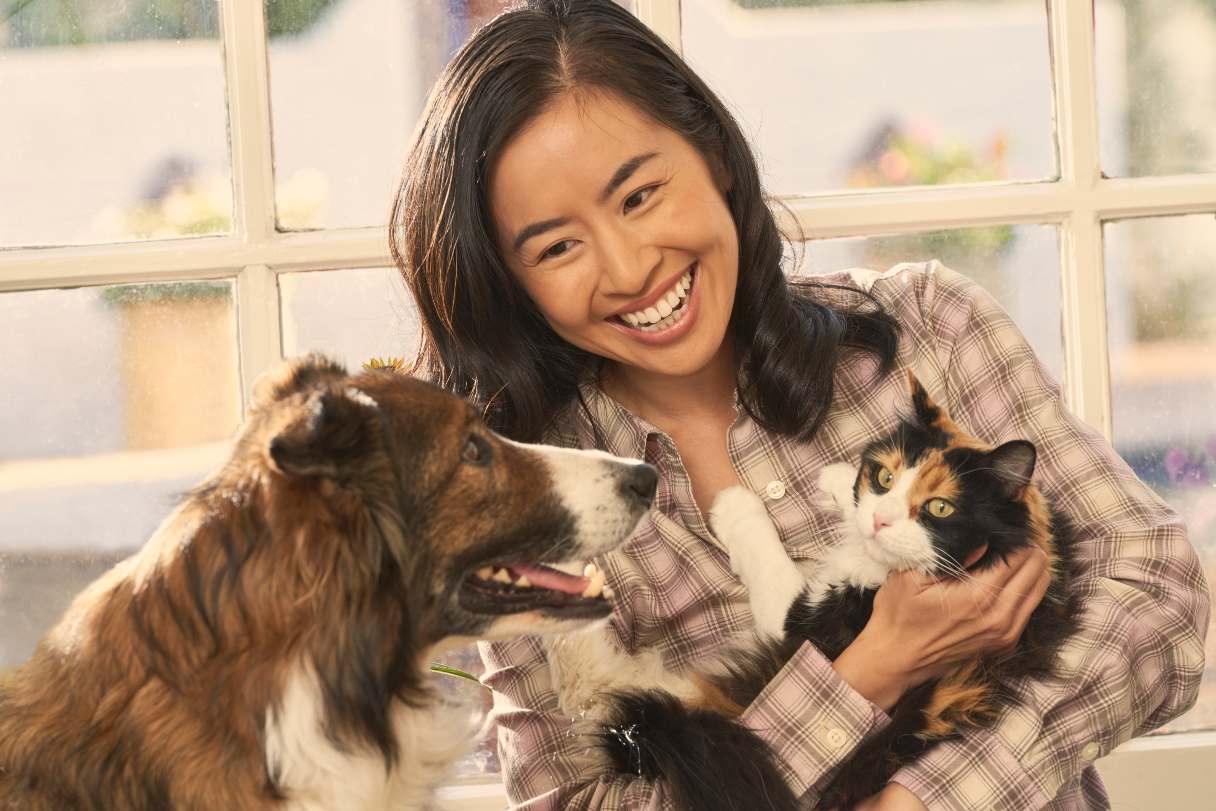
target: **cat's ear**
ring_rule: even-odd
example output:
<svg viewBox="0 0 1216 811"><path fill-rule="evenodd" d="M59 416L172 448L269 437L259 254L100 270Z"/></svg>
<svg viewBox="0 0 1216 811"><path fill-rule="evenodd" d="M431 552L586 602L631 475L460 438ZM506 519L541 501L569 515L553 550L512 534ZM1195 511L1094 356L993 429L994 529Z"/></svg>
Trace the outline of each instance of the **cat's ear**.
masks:
<svg viewBox="0 0 1216 811"><path fill-rule="evenodd" d="M1005 496L1009 498L1017 498L1030 482L1035 468L1037 454L1035 446L1027 440L1014 440L1003 444L988 453L986 459L988 467L995 475Z"/></svg>
<svg viewBox="0 0 1216 811"><path fill-rule="evenodd" d="M910 393L916 416L919 422L926 427L934 426L940 415L940 409L929 395L913 372L909 369L907 376Z"/></svg>
<svg viewBox="0 0 1216 811"><path fill-rule="evenodd" d="M912 401L917 421L924 427L928 429L942 432L948 440L963 433L958 426L951 420L943 408L934 401L912 371L908 370L908 382Z"/></svg>

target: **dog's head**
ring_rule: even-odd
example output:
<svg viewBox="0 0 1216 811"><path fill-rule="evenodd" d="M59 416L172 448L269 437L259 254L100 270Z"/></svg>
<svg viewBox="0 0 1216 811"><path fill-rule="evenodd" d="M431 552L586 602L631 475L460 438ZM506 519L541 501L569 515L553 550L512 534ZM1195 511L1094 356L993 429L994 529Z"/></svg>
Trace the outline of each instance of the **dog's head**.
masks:
<svg viewBox="0 0 1216 811"><path fill-rule="evenodd" d="M650 466L600 453L512 443L488 429L470 405L426 383L386 370L350 376L341 366L315 355L284 364L260 379L241 443L246 456L261 457L272 498L268 518L290 532L310 532L300 521L306 517L325 528L309 545L332 543L344 548L320 551L349 590L411 590L406 617L425 646L450 637L499 638L521 633L564 632L605 617L612 611L600 572L583 568L592 557L611 551L627 538L654 498L657 476Z"/></svg>

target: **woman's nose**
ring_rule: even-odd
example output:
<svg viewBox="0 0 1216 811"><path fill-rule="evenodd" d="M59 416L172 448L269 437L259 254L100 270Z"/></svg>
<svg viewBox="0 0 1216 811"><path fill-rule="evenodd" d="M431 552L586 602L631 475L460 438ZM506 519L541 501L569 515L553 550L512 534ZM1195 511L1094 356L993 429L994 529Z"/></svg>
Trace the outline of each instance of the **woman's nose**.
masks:
<svg viewBox="0 0 1216 811"><path fill-rule="evenodd" d="M651 277L661 264L662 254L657 246L635 234L623 231L604 241L601 255L603 292L632 295L644 292Z"/></svg>

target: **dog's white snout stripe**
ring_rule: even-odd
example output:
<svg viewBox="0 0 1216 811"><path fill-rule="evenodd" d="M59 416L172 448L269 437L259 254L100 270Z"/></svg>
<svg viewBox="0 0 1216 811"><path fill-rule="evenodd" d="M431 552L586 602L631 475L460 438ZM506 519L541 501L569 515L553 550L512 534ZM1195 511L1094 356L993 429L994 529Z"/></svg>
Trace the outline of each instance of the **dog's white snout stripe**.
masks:
<svg viewBox="0 0 1216 811"><path fill-rule="evenodd" d="M629 534L653 499L653 491L657 484L657 475L651 467L637 460L620 457L599 450L580 450L514 443L529 452L537 454L547 466L554 489L562 504L576 518L579 555L588 558L612 550Z"/></svg>

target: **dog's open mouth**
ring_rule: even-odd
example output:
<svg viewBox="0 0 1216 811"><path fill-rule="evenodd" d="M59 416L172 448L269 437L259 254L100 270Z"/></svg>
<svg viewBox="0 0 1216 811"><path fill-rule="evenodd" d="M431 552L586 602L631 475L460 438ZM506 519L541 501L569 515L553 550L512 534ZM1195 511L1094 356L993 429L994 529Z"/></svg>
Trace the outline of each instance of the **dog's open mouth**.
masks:
<svg viewBox="0 0 1216 811"><path fill-rule="evenodd" d="M460 600L465 609L480 614L511 614L534 610L565 617L586 617L605 616L611 612L612 590L605 585L603 572L592 563L587 563L582 576L572 575L544 565L511 563L481 567L461 583Z"/></svg>

